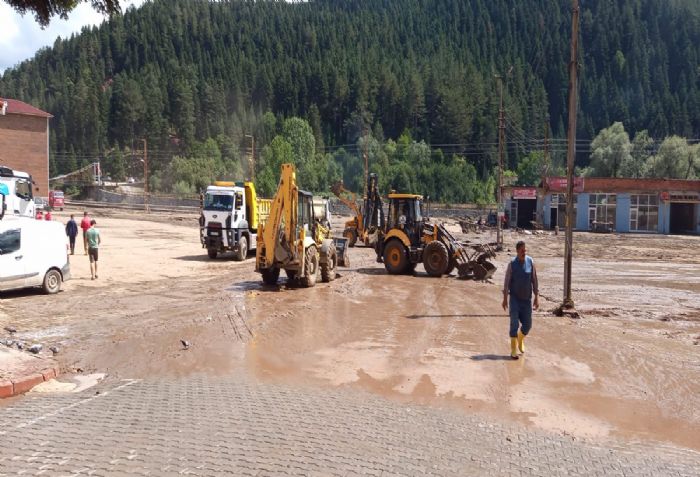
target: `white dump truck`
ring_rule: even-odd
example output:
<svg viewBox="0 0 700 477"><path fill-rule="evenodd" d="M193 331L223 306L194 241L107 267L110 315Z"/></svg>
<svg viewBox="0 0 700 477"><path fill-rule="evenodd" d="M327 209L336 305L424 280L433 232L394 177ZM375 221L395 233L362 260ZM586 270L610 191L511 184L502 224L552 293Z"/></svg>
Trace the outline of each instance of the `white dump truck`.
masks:
<svg viewBox="0 0 700 477"><path fill-rule="evenodd" d="M252 182L228 182L218 181L208 187L202 201L202 209L200 219L200 238L203 248L207 249L208 256L213 259L220 253L230 251L234 252L234 259L240 261L245 260L249 250L255 250L257 242L257 231L259 224L264 223L270 212L271 200L257 197L255 187Z"/></svg>
<svg viewBox="0 0 700 477"><path fill-rule="evenodd" d="M35 218L36 209L32 189L33 182L31 176L25 172L14 170L8 167L0 166L0 194L4 198L0 199L3 203L4 211L0 211L0 216L15 216Z"/></svg>

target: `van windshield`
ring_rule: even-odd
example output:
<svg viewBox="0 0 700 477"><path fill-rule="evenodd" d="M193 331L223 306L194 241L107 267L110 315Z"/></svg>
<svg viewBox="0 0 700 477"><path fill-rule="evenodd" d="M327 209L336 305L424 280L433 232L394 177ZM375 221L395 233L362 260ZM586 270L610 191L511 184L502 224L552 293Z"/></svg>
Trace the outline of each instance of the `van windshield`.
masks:
<svg viewBox="0 0 700 477"><path fill-rule="evenodd" d="M211 194L207 193L205 197L204 210L221 211L231 211L233 208L233 196L229 195L215 194Z"/></svg>

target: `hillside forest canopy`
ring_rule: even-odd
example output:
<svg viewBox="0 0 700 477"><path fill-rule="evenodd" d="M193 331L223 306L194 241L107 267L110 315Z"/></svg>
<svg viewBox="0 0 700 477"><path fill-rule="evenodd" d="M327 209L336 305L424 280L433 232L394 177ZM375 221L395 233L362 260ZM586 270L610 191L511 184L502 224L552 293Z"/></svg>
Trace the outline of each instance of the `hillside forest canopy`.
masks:
<svg viewBox="0 0 700 477"><path fill-rule="evenodd" d="M493 202L498 134L498 74L503 78L506 122L505 165L521 184L537 183L543 173L561 173L565 152L567 84L571 5L568 0L316 0L312 2L153 0L44 49L33 58L7 70L0 79L0 95L26 101L52 113L50 136L50 174L65 173L98 160L114 180L140 175L142 139L148 139L152 189L186 195L196 191L214 179L254 177L267 196L274 190L281 161L297 163L303 188L326 193L330 184L341 177L351 190L362 191L363 154L368 154L370 169L380 173L381 188L422 193L444 202ZM579 174L630 177L700 177L697 140L700 136L700 3L690 0L587 0L582 3L577 159Z"/></svg>

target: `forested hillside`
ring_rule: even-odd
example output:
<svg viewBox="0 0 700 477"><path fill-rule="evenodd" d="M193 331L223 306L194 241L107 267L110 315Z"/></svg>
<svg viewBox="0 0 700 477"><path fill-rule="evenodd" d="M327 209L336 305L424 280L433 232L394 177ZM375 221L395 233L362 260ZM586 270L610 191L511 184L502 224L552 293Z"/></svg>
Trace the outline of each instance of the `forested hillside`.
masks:
<svg viewBox="0 0 700 477"><path fill-rule="evenodd" d="M385 139L397 139L405 132L404 145L428 143L428 163L438 147L447 155L457 154L484 179L490 174L496 157L498 102L495 74L506 75L506 106L509 136L508 159L510 166L539 145L547 121L551 137L565 136L571 1L565 0L319 0L308 2L156 0L70 39L62 40L1 76L0 95L26 100L54 114L51 134L52 172L62 172L98 157L126 155L148 138L154 171L165 175L174 156L194 157L214 145L220 159L216 168L230 170L245 167L241 149L250 145L244 134L255 134L256 149L270 157L273 137L284 134L285 118L306 118L313 134L312 153L330 156L315 166L320 177L313 186L323 188L333 174L347 174L357 158L337 159L337 151L357 153L359 137L369 135L386 152ZM643 129L659 139L672 134L700 138L700 2L693 0L583 0L580 26L582 34L579 138L591 140L600 130L619 120L633 134ZM392 146L384 159L388 167L405 156L392 156ZM583 167L588 161L585 147L578 160ZM172 189L179 178L171 177L167 188Z"/></svg>

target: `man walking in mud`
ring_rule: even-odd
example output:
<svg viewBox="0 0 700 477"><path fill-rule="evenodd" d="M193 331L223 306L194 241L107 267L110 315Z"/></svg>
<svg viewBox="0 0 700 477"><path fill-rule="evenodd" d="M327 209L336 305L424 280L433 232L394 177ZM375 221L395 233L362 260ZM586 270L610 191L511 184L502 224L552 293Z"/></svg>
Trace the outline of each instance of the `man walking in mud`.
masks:
<svg viewBox="0 0 700 477"><path fill-rule="evenodd" d="M509 334L510 338L511 358L518 360L519 356L518 352L524 353L524 340L532 327L532 310L539 308L538 297L538 281L535 266L531 257L527 255L527 249L524 241L519 241L516 245L517 255L509 263L505 275L502 306L504 310L508 309L510 317L510 329ZM534 302L531 300L534 292Z"/></svg>

